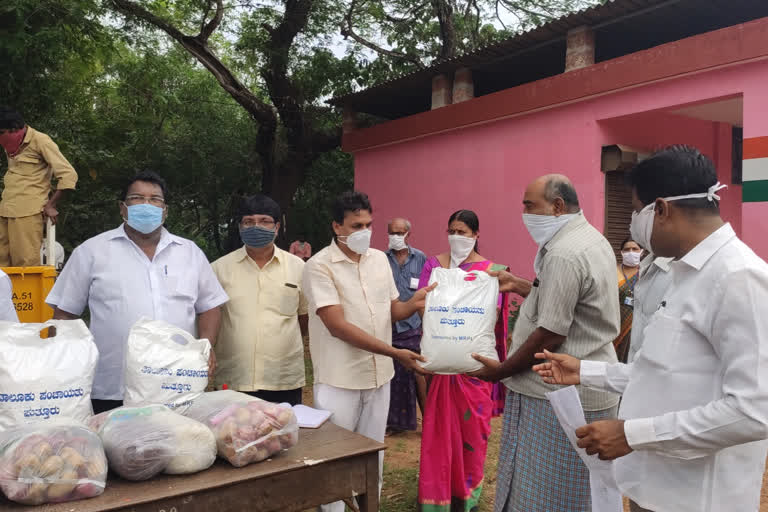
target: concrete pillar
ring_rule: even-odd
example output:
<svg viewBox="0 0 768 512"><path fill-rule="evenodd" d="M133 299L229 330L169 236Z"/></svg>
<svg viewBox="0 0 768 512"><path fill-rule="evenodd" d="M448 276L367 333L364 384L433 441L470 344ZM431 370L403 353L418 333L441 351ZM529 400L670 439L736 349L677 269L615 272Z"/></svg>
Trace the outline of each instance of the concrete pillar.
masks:
<svg viewBox="0 0 768 512"><path fill-rule="evenodd" d="M355 131L358 127L357 112L345 107L342 113L342 127L343 133L349 133Z"/></svg>
<svg viewBox="0 0 768 512"><path fill-rule="evenodd" d="M432 110L452 104L452 82L450 77L445 74L435 76L432 80Z"/></svg>
<svg viewBox="0 0 768 512"><path fill-rule="evenodd" d="M565 71L567 72L586 67L595 64L595 40L594 33L590 27L586 26L582 26L568 31L567 38L566 60Z"/></svg>
<svg viewBox="0 0 768 512"><path fill-rule="evenodd" d="M456 71L454 77L452 99L454 104L469 100L474 99L474 88L472 72L469 68L461 68Z"/></svg>

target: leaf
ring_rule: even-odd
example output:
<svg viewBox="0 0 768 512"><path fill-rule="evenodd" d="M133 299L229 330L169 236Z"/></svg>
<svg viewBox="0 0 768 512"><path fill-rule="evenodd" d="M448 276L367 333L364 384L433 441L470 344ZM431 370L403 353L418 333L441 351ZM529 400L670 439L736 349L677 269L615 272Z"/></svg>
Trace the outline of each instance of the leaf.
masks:
<svg viewBox="0 0 768 512"><path fill-rule="evenodd" d="M471 409L468 408L465 412L463 416L464 421L469 421L471 417Z"/></svg>

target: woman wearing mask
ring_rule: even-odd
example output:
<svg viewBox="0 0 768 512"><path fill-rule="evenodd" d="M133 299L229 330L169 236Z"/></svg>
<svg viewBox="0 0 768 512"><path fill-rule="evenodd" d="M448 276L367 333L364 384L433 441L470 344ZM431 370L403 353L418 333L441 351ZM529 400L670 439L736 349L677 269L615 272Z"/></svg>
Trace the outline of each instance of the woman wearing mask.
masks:
<svg viewBox="0 0 768 512"><path fill-rule="evenodd" d="M639 268L641 259L643 255L643 249L632 238L628 238L621 244L621 261L617 267L617 272L619 284L619 298L621 319L620 334L613 343L620 362L626 363L628 354L633 316L635 286L639 277Z"/></svg>
<svg viewBox="0 0 768 512"><path fill-rule="evenodd" d="M483 476L491 418L502 413L505 399L502 385L489 383L464 375L435 375L430 379L423 423L419 488L419 508L430 511L473 510L477 507L482 490ZM493 263L476 252L479 233L479 219L471 210L460 210L451 215L448 224L448 239L450 251L428 259L421 274L419 288L427 287L433 268L460 268L466 271L503 270L505 266ZM506 357L506 342L509 304L507 294L500 294L496 333L498 357L502 360Z"/></svg>

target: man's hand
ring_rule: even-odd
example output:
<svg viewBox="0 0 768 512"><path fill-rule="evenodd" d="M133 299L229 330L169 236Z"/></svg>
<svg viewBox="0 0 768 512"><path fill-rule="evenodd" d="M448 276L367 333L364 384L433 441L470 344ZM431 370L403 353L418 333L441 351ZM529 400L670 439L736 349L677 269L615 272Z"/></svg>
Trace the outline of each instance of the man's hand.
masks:
<svg viewBox="0 0 768 512"><path fill-rule="evenodd" d="M431 285L421 289L417 290L408 302L409 307L415 311L419 311L425 308L425 305L427 294L436 288L438 283L436 282Z"/></svg>
<svg viewBox="0 0 768 512"><path fill-rule="evenodd" d="M550 352L546 349L541 353L535 353L536 359L546 359L550 361L533 366L532 370L536 372L542 377L543 381L549 384L572 385L576 385L580 384L580 360L570 355Z"/></svg>
<svg viewBox="0 0 768 512"><path fill-rule="evenodd" d="M50 203L46 203L43 208L43 213L44 219L51 219L52 224L56 224L59 213L57 209Z"/></svg>
<svg viewBox="0 0 768 512"><path fill-rule="evenodd" d="M581 448L586 449L587 454L591 455L598 454L600 460L612 460L627 455L633 451L627 442L624 431L624 420L603 420L594 422L579 428L575 432L579 440L577 444Z"/></svg>
<svg viewBox="0 0 768 512"><path fill-rule="evenodd" d="M215 352L212 347L210 352L209 361L208 363L209 379L213 379L217 366L217 361L216 357Z"/></svg>
<svg viewBox="0 0 768 512"><path fill-rule="evenodd" d="M498 279L499 283L499 289L500 293L514 293L526 298L531 291L531 282L516 276L509 272L503 270L501 271L486 271L490 276Z"/></svg>
<svg viewBox="0 0 768 512"><path fill-rule="evenodd" d="M431 372L423 369L419 362L426 362L426 359L421 355L406 349L395 349L394 358L407 370L412 371L424 375L431 375Z"/></svg>
<svg viewBox="0 0 768 512"><path fill-rule="evenodd" d="M486 381L495 382L502 379L503 377L500 372L502 363L492 359L481 356L477 354L472 354L472 357L476 360L482 363L484 367L479 370L473 372L467 373L468 376L480 379Z"/></svg>

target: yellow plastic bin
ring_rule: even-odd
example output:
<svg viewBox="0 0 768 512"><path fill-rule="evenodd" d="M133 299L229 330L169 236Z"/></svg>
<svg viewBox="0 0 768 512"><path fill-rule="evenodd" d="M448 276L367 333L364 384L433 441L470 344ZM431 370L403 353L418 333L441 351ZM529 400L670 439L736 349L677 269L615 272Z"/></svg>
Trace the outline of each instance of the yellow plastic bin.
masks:
<svg viewBox="0 0 768 512"><path fill-rule="evenodd" d="M20 322L27 323L41 323L52 318L53 310L45 303L45 299L53 286L57 275L56 269L52 266L37 266L35 267L6 267L2 269L11 279L13 291L13 300Z"/></svg>

